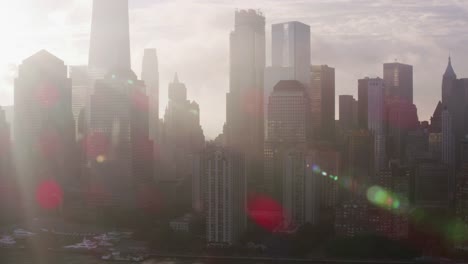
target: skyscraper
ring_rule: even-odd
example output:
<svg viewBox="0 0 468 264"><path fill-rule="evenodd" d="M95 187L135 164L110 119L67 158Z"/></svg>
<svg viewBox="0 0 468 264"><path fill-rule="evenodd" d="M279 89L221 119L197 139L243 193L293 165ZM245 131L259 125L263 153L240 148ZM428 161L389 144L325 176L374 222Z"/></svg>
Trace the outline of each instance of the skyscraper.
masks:
<svg viewBox="0 0 468 264"><path fill-rule="evenodd" d="M311 159L305 149L291 149L285 153L282 161L283 165L282 178L282 185L283 189L281 198L283 209L283 218L282 229L289 230L294 230L305 223L315 224L318 219L319 213L319 200L318 189L320 188L318 184L318 177L311 168L312 166Z"/></svg>
<svg viewBox="0 0 468 264"><path fill-rule="evenodd" d="M341 153L331 144L318 144L309 149L307 158L309 166L318 165L322 171L326 171L330 175L342 175L342 164ZM315 175L318 187L316 190L317 193L318 207L321 211L326 211L334 208L338 205L339 199L339 183L329 177L323 177L323 175Z"/></svg>
<svg viewBox="0 0 468 264"><path fill-rule="evenodd" d="M441 159L443 164L449 165L453 167L455 164L455 143L453 127L453 122L452 117L446 107L442 112L442 143L441 145L442 149L441 153L442 155Z"/></svg>
<svg viewBox="0 0 468 264"><path fill-rule="evenodd" d="M340 95L339 98L339 125L343 132L347 132L356 128L357 128L357 117L354 110L355 110L357 103L357 102L352 95Z"/></svg>
<svg viewBox="0 0 468 264"><path fill-rule="evenodd" d="M159 144L158 140L159 118L159 82L158 59L156 49L145 49L143 57L141 79L145 82L146 88L146 93L149 98L149 124L150 130L149 134L150 138L157 144Z"/></svg>
<svg viewBox="0 0 468 264"><path fill-rule="evenodd" d="M165 111L163 127L161 129L161 142L162 146L161 157L162 164L169 177L180 179L185 178L191 173L191 167L190 156L202 150L205 142L203 131L200 125L200 112L198 104L194 101L187 100L187 89L184 83L180 82L176 73L172 83L170 83L168 88L169 102Z"/></svg>
<svg viewBox="0 0 468 264"><path fill-rule="evenodd" d="M204 176L207 180L207 187L206 234L208 246L229 246L237 243L242 233L246 227L246 180L245 161L243 155L230 150L218 147L211 150L207 153L204 162L205 169Z"/></svg>
<svg viewBox="0 0 468 264"><path fill-rule="evenodd" d="M128 0L94 0L93 7L91 30L91 37L89 55L89 67L103 69L107 71L118 69L128 70L131 68L130 55L129 19L128 6Z"/></svg>
<svg viewBox="0 0 468 264"><path fill-rule="evenodd" d="M14 104L15 150L18 178L22 187L27 202L32 203L36 188L46 181L54 181L65 189L67 181L74 177L71 166L74 144L74 124L71 101L71 80L67 78L67 69L63 61L46 51L42 50L23 61L19 68L18 76L15 82Z"/></svg>
<svg viewBox="0 0 468 264"><path fill-rule="evenodd" d="M447 105L449 101L449 97L451 96L454 83L457 79L457 76L452 66L451 61L451 57L449 57L448 60L448 64L446 68L446 70L443 76L442 85L442 103L443 105Z"/></svg>
<svg viewBox="0 0 468 264"><path fill-rule="evenodd" d="M91 86L87 66L69 66L69 76L72 81L72 110L76 128L75 131L77 138L83 137L85 133L86 116L85 115L86 107L89 102L90 91L89 87Z"/></svg>
<svg viewBox="0 0 468 264"><path fill-rule="evenodd" d="M367 114L368 128L373 135L374 141L374 155L375 159L374 170L378 171L386 167L386 147L385 124L385 102L384 98L385 88L384 81L379 78L368 79L367 100L368 100L367 105L368 110Z"/></svg>
<svg viewBox="0 0 468 264"><path fill-rule="evenodd" d="M256 188L260 182L259 175L262 175L264 130L263 98L264 94L263 89L265 61L265 18L261 13L254 10L240 10L235 12L235 29L231 32L230 39L230 85L229 92L226 99L227 106L226 113L226 127L227 145L236 150L245 154L247 171L249 183L249 188Z"/></svg>
<svg viewBox="0 0 468 264"><path fill-rule="evenodd" d="M282 167L285 151L292 149L303 149L308 141L310 132L310 128L309 101L303 85L298 81L294 80L280 81L275 87L273 92L270 96L268 106L268 118L267 131L265 145L265 186L267 190L279 198L282 190L282 175L283 171Z"/></svg>
<svg viewBox="0 0 468 264"><path fill-rule="evenodd" d="M416 206L427 207L438 207L447 208L450 203L450 195L453 195L450 190L450 180L451 176L450 169L447 165L441 164L433 160L423 160L417 165L416 169L414 187L414 202Z"/></svg>
<svg viewBox="0 0 468 264"><path fill-rule="evenodd" d="M87 136L84 142L87 159L90 169L88 173L88 202L91 207L99 210L102 206L116 208L120 210L131 210L143 205L138 200L141 190L152 184L153 178L152 168L153 154L152 143L148 137L148 98L145 93L145 87L143 82L137 79L136 75L130 70L111 71L104 79L96 81L95 90L90 99L90 119ZM96 193L98 189L102 193Z"/></svg>
<svg viewBox="0 0 468 264"><path fill-rule="evenodd" d="M335 69L326 65L313 65L311 68L311 83L309 88L307 91L310 100L312 127L315 139L333 140L335 133Z"/></svg>
<svg viewBox="0 0 468 264"><path fill-rule="evenodd" d="M413 66L405 64L394 62L396 63L385 63L383 66L384 79L386 91L386 97L392 97L400 99L405 101L410 104L414 103L413 102Z"/></svg>
<svg viewBox="0 0 468 264"><path fill-rule="evenodd" d="M368 127L368 98L369 82L369 78L364 78L366 79L359 79L358 82L358 125L359 129L367 129Z"/></svg>
<svg viewBox="0 0 468 264"><path fill-rule="evenodd" d="M389 99L387 97L386 108L386 118L387 134L390 143L387 152L389 160L399 160L403 164L405 164L405 154L407 138L408 133L417 129L419 125L417 110L416 105L409 103L404 99L402 100L394 97Z"/></svg>
<svg viewBox="0 0 468 264"><path fill-rule="evenodd" d="M310 80L309 68L311 64L310 43L310 27L307 25L296 21L289 22L272 25L272 67L282 67L291 68L291 80L297 80L302 83L306 87L308 87Z"/></svg>

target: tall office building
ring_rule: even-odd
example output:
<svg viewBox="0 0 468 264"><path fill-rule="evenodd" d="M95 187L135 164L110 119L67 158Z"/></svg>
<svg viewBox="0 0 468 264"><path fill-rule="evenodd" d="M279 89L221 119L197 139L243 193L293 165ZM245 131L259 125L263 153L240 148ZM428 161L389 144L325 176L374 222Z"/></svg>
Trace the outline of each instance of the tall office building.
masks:
<svg viewBox="0 0 468 264"><path fill-rule="evenodd" d="M87 176L88 198L89 206L96 209L103 207L109 207L121 210L132 210L140 206L138 197L143 189L150 185L153 181L152 163L153 159L152 144L148 137L148 98L145 93L145 87L143 82L137 79L136 75L130 70L111 71L104 79L96 81L95 90L90 99L90 119L87 136L84 142L85 151L90 169ZM94 193L99 189L102 193Z"/></svg>
<svg viewBox="0 0 468 264"><path fill-rule="evenodd" d="M267 131L265 145L265 178L264 182L266 190L278 198L282 197L282 168L285 152L290 149L301 149L306 146L310 134L309 101L305 90L303 86L299 81L293 80L287 81L280 81L275 87L273 92L270 96L268 106L268 116Z"/></svg>
<svg viewBox="0 0 468 264"><path fill-rule="evenodd" d="M249 189L255 189L260 184L263 166L264 123L263 104L264 88L265 50L265 18L261 13L254 10L240 10L235 12L235 29L231 32L230 39L230 85L229 92L226 99L226 133L227 145L237 151L244 152L247 163L246 165L249 183Z"/></svg>
<svg viewBox="0 0 468 264"><path fill-rule="evenodd" d="M451 61L451 57L449 57L448 60L448 64L444 73L442 83L442 103L443 105L447 105L449 101L450 96L451 96L454 83L457 79L457 76L452 66Z"/></svg>
<svg viewBox="0 0 468 264"><path fill-rule="evenodd" d="M206 224L206 237L208 246L230 246L238 242L241 235L245 230L246 226L246 174L245 161L243 155L227 149L217 147L206 153L204 162L205 166L204 175L207 181L207 188L206 193L207 197Z"/></svg>
<svg viewBox="0 0 468 264"><path fill-rule="evenodd" d="M161 161L165 172L173 178L183 179L190 175L191 171L191 164L190 159L191 155L197 153L203 149L205 142L203 131L200 125L200 112L198 104L194 101L187 100L187 89L184 83L180 82L176 73L173 83L169 84L168 92L169 98L169 102L165 111L163 127L161 129L162 134L161 137Z"/></svg>
<svg viewBox="0 0 468 264"><path fill-rule="evenodd" d="M384 81L379 78L368 79L367 100L368 99L367 105L368 111L367 113L368 129L372 132L374 140L374 155L375 159L374 170L378 171L386 167L386 150L385 115L385 102L384 98L385 88Z"/></svg>
<svg viewBox="0 0 468 264"><path fill-rule="evenodd" d="M155 141L156 144L159 144L158 140L159 120L159 80L158 59L156 49L145 49L143 57L141 79L145 82L146 88L146 93L149 98L149 124L150 128L149 135L151 140Z"/></svg>
<svg viewBox="0 0 468 264"><path fill-rule="evenodd" d="M94 0L93 5L90 46L89 55L89 67L93 68L104 69L108 71L116 69L128 70L131 68L130 53L129 20L128 0Z"/></svg>
<svg viewBox="0 0 468 264"><path fill-rule="evenodd" d="M15 82L14 107L15 146L16 164L18 180L23 188L23 194L28 204L33 202L36 188L45 181L52 180L60 184L63 188L67 188L66 184L69 179L73 178L73 172L71 167L74 144L74 124L71 101L71 80L67 78L67 69L63 61L46 51L42 50L23 61L19 68L18 76Z"/></svg>
<svg viewBox="0 0 468 264"><path fill-rule="evenodd" d="M311 68L311 83L307 92L310 99L311 115L313 134L314 132L314 139L333 140L335 133L335 69L326 65L313 65Z"/></svg>
<svg viewBox="0 0 468 264"><path fill-rule="evenodd" d="M340 127L344 133L345 132L350 131L357 128L357 116L355 112L355 108L356 108L358 103L355 98L351 95L340 95L339 98L339 123Z"/></svg>
<svg viewBox="0 0 468 264"><path fill-rule="evenodd" d="M383 66L383 70L386 92L386 97L391 98L397 98L406 102L413 105L413 66L405 64L394 62L396 63L385 63Z"/></svg>
<svg viewBox="0 0 468 264"><path fill-rule="evenodd" d="M410 131L417 130L419 123L417 109L415 105L394 97L387 100L386 105L386 115L387 134L389 142L387 152L389 160L397 160L404 164L406 163L405 156L406 144L408 140L407 136Z"/></svg>
<svg viewBox="0 0 468 264"><path fill-rule="evenodd" d="M311 64L310 37L310 27L307 25L296 21L276 24L272 24L272 67L282 67L291 68L291 73L290 80L297 80L302 83L306 87L308 87L310 80L310 76L309 69Z"/></svg>

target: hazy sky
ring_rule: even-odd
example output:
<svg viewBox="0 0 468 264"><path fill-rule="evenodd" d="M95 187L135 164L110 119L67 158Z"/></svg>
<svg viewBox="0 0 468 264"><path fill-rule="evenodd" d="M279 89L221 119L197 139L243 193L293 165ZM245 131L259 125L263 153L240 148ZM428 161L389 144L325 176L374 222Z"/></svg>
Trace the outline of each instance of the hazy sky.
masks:
<svg viewBox="0 0 468 264"><path fill-rule="evenodd" d="M248 8L261 9L266 17L268 65L270 56L270 24L295 20L311 25L312 64L329 64L336 69L336 94L357 94L357 78L382 76L382 63L396 60L414 65L414 96L420 119L424 120L430 117L440 96L441 78L446 66L448 54L452 54L454 69L459 77L468 77L468 0L254 0L201 0L197 1L183 0L130 0L130 27L133 70L140 76L143 48L157 47L159 57L161 81L161 118L167 102L167 87L175 72L179 73L179 79L187 85L189 98L200 103L202 125L208 138L213 138L221 131L225 118L225 94L228 90L229 44L229 33L233 27L235 8ZM0 31L3 37L0 43L0 105L10 105L13 100L13 81L17 66L24 59L41 49L46 49L65 61L67 65L86 64L89 45L92 0L0 0Z"/></svg>

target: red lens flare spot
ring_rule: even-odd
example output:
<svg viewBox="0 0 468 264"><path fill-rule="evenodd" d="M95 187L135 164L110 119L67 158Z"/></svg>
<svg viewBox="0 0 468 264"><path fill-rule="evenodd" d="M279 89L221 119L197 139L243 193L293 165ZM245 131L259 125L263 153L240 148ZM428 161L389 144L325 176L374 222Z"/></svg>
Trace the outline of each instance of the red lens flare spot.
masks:
<svg viewBox="0 0 468 264"><path fill-rule="evenodd" d="M276 228L281 225L283 218L283 208L278 202L271 198L265 195L253 195L248 199L247 212L248 216L258 225L267 230L271 232Z"/></svg>
<svg viewBox="0 0 468 264"><path fill-rule="evenodd" d="M63 192L60 186L55 181L51 180L47 180L42 182L37 188L36 197L37 201L41 208L49 210L56 209L62 204L63 198Z"/></svg>

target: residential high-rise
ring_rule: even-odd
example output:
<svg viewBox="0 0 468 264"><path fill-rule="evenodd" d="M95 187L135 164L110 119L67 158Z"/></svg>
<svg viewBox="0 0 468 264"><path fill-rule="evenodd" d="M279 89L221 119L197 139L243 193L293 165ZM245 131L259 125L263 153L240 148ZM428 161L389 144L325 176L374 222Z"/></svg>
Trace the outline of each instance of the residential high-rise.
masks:
<svg viewBox="0 0 468 264"><path fill-rule="evenodd" d="M275 87L273 92L270 96L268 104L268 118L267 131L265 145L265 173L264 186L268 192L279 198L281 197L282 183L282 167L285 151L291 149L301 149L306 146L310 134L309 101L305 90L303 86L299 81L292 80L280 81Z"/></svg>
<svg viewBox="0 0 468 264"><path fill-rule="evenodd" d="M207 181L207 188L206 192L207 198L206 223L206 237L208 246L230 246L238 242L240 236L244 231L246 227L246 174L245 161L243 155L227 149L217 147L206 153L204 162L205 166L204 176Z"/></svg>
<svg viewBox="0 0 468 264"><path fill-rule="evenodd" d="M264 121L263 106L264 87L265 51L265 18L261 13L254 10L240 10L235 12L235 29L231 32L230 39L230 85L229 92L226 99L226 133L227 145L235 150L245 154L247 171L249 183L248 185L249 189L256 189L260 184L263 166Z"/></svg>
<svg viewBox="0 0 468 264"><path fill-rule="evenodd" d="M148 137L148 98L145 93L145 87L143 81L138 80L135 74L130 70L111 71L104 79L96 81L94 92L90 99L90 119L87 136L84 142L85 152L89 168L87 182L88 201L89 206L97 210L103 207L115 208L119 210L131 210L145 206L138 198L142 195L143 190L153 183L153 174L152 167L153 155L152 142Z"/></svg>
<svg viewBox="0 0 468 264"><path fill-rule="evenodd" d="M75 126L72 112L71 93L71 80L67 78L67 69L63 61L46 51L42 50L23 61L19 68L18 76L15 82L14 104L15 158L18 179L22 188L22 194L30 207L34 204L34 196L38 187L45 181L54 181L64 189L68 188L67 181L73 178L72 161L75 135L74 130Z"/></svg>
<svg viewBox="0 0 468 264"><path fill-rule="evenodd" d="M151 140L155 141L156 144L159 144L158 140L159 120L159 80L158 59L156 49L145 49L143 57L141 79L145 82L146 88L146 93L149 98L149 125L150 129L149 134Z"/></svg>
<svg viewBox="0 0 468 264"><path fill-rule="evenodd" d="M93 0L93 8L91 28L91 34L89 56L89 67L101 69L108 71L116 69L127 70L131 69L130 52L129 19L128 0Z"/></svg>
<svg viewBox="0 0 468 264"><path fill-rule="evenodd" d="M203 149L205 142L203 131L200 125L200 112L198 104L194 101L187 100L187 90L185 84L180 82L176 73L173 83L169 84L168 92L169 98L169 102L165 111L163 127L161 129L162 134L161 137L161 159L162 165L165 169L167 176L180 179L186 178L191 172L191 164L190 157L194 154L199 152Z"/></svg>
<svg viewBox="0 0 468 264"><path fill-rule="evenodd" d="M413 104L413 66L396 62L394 63L384 63L383 68L384 79L386 91L386 97L391 98L397 98L400 100L404 100L406 103Z"/></svg>
<svg viewBox="0 0 468 264"><path fill-rule="evenodd" d="M312 127L315 139L333 140L335 135L335 69L326 65L313 65L311 68L311 83L309 89L307 90L310 100L311 113Z"/></svg>
<svg viewBox="0 0 468 264"><path fill-rule="evenodd" d="M340 95L339 98L339 121L340 127L343 131L344 132L350 131L357 128L357 117L354 110L356 108L357 102L352 95Z"/></svg>
<svg viewBox="0 0 468 264"><path fill-rule="evenodd" d="M296 21L276 24L272 24L272 67L285 67L291 69L291 73L290 80L297 80L302 83L306 87L308 87L310 80L310 76L309 69L311 64L310 39L310 27L307 25Z"/></svg>

